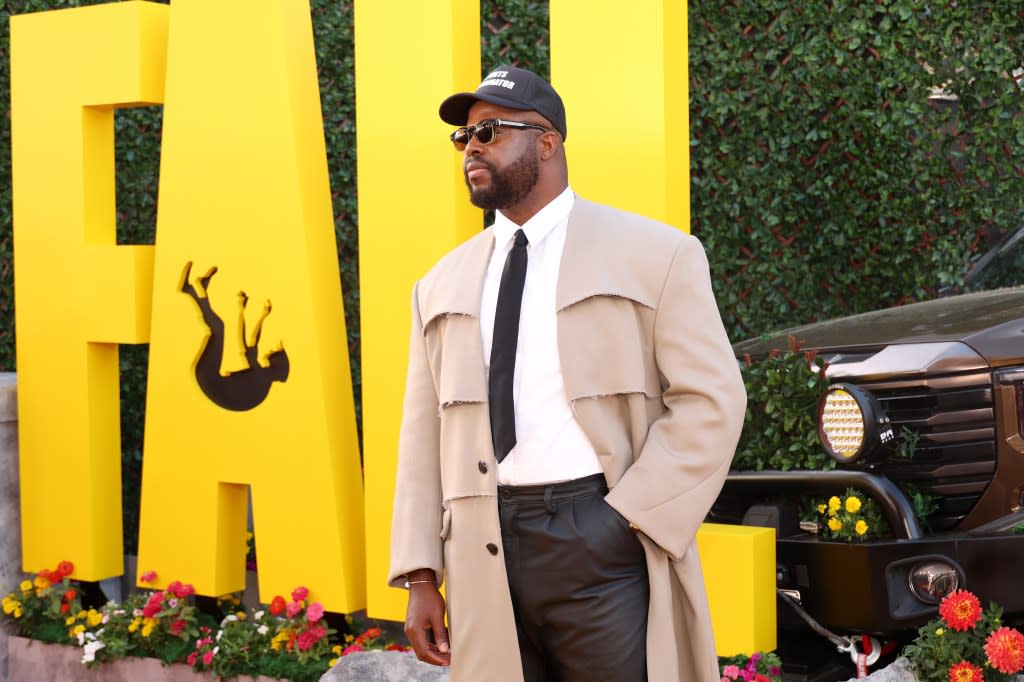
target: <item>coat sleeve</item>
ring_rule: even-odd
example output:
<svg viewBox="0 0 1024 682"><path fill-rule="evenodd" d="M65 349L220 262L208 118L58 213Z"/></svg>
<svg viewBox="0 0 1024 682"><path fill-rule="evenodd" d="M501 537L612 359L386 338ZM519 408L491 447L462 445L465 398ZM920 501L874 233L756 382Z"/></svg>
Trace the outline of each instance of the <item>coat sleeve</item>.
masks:
<svg viewBox="0 0 1024 682"><path fill-rule="evenodd" d="M654 331L655 359L661 379L665 411L652 424L641 452L605 500L675 560L682 558L724 483L744 421L746 398L744 386L712 292L708 264L702 245L696 238L686 236L680 244L671 263L658 303Z"/></svg>
<svg viewBox="0 0 1024 682"><path fill-rule="evenodd" d="M434 570L439 584L443 581L443 553L440 535L442 518L441 499L439 399L429 364L422 319L418 303L419 283L413 289L410 341L407 379L399 441L397 471L392 524L389 585L401 588L406 574L416 569L427 568Z"/></svg>

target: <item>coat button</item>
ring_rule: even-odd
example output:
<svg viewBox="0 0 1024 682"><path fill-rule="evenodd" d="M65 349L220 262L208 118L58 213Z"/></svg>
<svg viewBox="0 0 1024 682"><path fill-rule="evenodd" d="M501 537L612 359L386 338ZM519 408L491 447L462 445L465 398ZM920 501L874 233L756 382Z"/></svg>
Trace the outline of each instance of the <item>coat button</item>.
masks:
<svg viewBox="0 0 1024 682"><path fill-rule="evenodd" d="M492 543L488 543L486 546L487 549L492 556L497 555L498 551L498 548L496 544Z"/></svg>
<svg viewBox="0 0 1024 682"><path fill-rule="evenodd" d="M483 461L479 461L478 464L478 469L481 474L486 474L488 470L488 468L487 463Z"/></svg>

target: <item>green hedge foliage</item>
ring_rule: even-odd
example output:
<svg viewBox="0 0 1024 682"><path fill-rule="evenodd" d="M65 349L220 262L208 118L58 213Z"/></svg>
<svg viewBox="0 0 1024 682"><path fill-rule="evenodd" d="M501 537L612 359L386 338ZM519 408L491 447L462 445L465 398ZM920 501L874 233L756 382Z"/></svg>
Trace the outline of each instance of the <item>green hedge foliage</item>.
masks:
<svg viewBox="0 0 1024 682"><path fill-rule="evenodd" d="M835 0L819 3L773 0L689 1L693 230L708 246L720 308L734 340L787 325L928 297L938 285L955 284L992 235L1018 225L1024 205L1024 98L1011 73L1023 64L1024 15L1015 0L992 0L982 3L928 3L918 0ZM352 2L311 0L339 257L357 405L360 388ZM118 238L120 243L153 243L161 110L145 108L117 112ZM14 370L8 38L8 15L97 2L93 0L0 0L0 276L0 370ZM548 74L547 3L542 0L481 0L482 69L508 61ZM123 347L121 354L126 547L134 547L138 473L141 460L146 347ZM958 99L928 99L938 89Z"/></svg>
<svg viewBox="0 0 1024 682"><path fill-rule="evenodd" d="M720 308L734 340L786 326L926 298L939 286L956 284L991 236L1019 225L1024 204L1024 97L1012 74L1024 64L1024 17L1019 0L956 3L915 0L804 2L778 0L690 1L689 9L691 133L692 227L708 246Z"/></svg>

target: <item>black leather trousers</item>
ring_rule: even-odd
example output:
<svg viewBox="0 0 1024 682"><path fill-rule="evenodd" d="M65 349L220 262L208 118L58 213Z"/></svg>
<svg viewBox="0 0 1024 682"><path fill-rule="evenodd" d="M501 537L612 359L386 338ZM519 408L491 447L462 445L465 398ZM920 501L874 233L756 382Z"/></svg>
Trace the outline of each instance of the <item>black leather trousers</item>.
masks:
<svg viewBox="0 0 1024 682"><path fill-rule="evenodd" d="M602 474L564 483L529 486L499 486L499 510L505 558L526 682L644 682L646 678L646 635L649 589L644 550L627 521L603 500L608 491Z"/></svg>

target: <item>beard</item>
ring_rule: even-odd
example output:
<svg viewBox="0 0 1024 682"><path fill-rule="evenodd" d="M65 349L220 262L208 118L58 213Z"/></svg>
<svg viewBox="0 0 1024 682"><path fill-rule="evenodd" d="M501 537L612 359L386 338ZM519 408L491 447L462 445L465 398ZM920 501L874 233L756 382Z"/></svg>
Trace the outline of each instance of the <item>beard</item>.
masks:
<svg viewBox="0 0 1024 682"><path fill-rule="evenodd" d="M470 201L477 207L488 210L502 209L513 206L521 201L533 190L539 179L539 163L536 153L526 152L518 159L500 171L491 162L476 158L475 163L481 163L487 167L491 181L488 187L474 189L469 182L468 177L465 178L470 191ZM464 170L464 177L468 174Z"/></svg>

